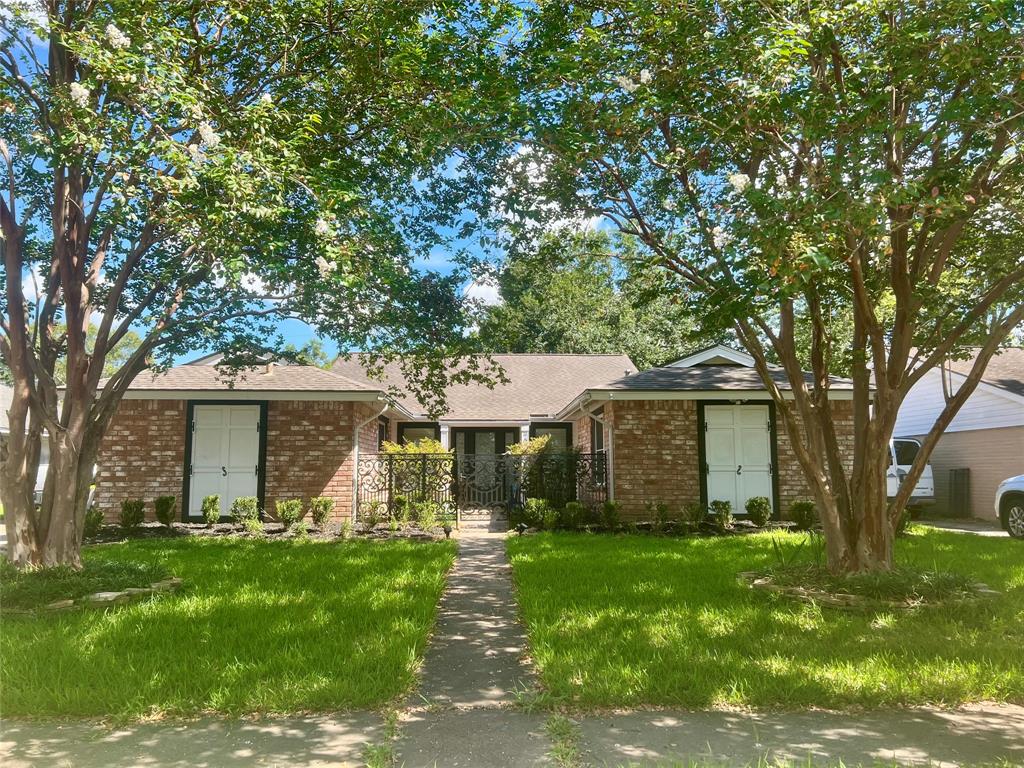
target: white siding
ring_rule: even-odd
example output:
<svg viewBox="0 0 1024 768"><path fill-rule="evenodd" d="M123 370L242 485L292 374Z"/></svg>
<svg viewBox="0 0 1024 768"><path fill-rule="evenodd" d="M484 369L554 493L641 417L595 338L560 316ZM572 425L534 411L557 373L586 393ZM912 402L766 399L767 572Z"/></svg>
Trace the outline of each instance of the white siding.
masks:
<svg viewBox="0 0 1024 768"><path fill-rule="evenodd" d="M1003 394L991 388L979 386L960 410L946 431L951 432L1019 426L1024 425L1024 401L1009 393ZM896 422L895 436L923 435L928 432L944 406L940 374L936 369L927 373L909 393L902 406ZM953 375L953 387L958 384L963 378Z"/></svg>

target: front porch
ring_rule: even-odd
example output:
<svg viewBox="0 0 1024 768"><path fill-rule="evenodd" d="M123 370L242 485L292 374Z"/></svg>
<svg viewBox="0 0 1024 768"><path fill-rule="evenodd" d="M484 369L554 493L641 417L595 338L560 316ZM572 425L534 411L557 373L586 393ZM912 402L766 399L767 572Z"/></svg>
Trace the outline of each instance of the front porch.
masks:
<svg viewBox="0 0 1024 768"><path fill-rule="evenodd" d="M507 528L511 513L522 508L527 498L543 498L558 508L570 501L577 501L592 509L598 509L608 497L607 461L604 453L582 453L570 450L548 451L532 455L514 455L507 453L468 453L456 451L447 453L400 454L390 453L360 454L356 469L356 518L363 522L369 515L397 519L429 504L432 514L447 514L458 524L467 521L487 522L491 528Z"/></svg>

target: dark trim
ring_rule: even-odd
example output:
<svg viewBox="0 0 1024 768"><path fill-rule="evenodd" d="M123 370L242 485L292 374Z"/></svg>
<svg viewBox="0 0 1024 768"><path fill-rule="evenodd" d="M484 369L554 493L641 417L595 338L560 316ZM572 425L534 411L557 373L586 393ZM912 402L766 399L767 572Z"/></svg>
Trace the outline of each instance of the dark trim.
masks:
<svg viewBox="0 0 1024 768"><path fill-rule="evenodd" d="M258 462L260 469L257 479L257 497L262 520L265 518L266 464L267 450L267 429L268 401L244 400L187 400L186 405L186 414L184 436L185 442L181 510L182 522L190 522L200 519L189 515L190 471L192 455L194 409L195 405L259 405L259 437ZM220 521L227 521L230 517L223 513Z"/></svg>
<svg viewBox="0 0 1024 768"><path fill-rule="evenodd" d="M466 436L466 454L475 454L475 435L483 433L494 434L496 454L503 454L510 445L498 439L498 435L509 432L516 433L512 443L519 443L519 426L507 426L505 427L451 427L451 446L453 450L457 444L456 437L460 433Z"/></svg>
<svg viewBox="0 0 1024 768"><path fill-rule="evenodd" d="M398 444L402 445L404 438L404 432L408 429L414 429L433 428L434 432L434 439L440 441L441 437L441 431L439 423L435 422L399 422L397 425L397 433L396 437Z"/></svg>
<svg viewBox="0 0 1024 768"><path fill-rule="evenodd" d="M700 489L700 502L706 509L708 502L706 448L706 428L705 407L709 405L767 405L770 429L770 441L772 500L772 519L779 520L782 513L780 497L777 423L774 401L763 401L744 403L734 403L727 400L699 400L697 404L698 454L698 470Z"/></svg>
<svg viewBox="0 0 1024 768"><path fill-rule="evenodd" d="M554 421L550 422L537 422L531 421L529 429L529 434L531 438L536 437L536 432L537 428L560 427L566 428L567 432L567 440L566 449L571 450L574 445L574 423L569 421L561 422Z"/></svg>

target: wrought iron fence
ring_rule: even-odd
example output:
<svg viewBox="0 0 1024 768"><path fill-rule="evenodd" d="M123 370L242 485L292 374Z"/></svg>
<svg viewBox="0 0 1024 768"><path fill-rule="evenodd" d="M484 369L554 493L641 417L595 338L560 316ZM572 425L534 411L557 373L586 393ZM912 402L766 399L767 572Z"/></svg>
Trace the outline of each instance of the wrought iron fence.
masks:
<svg viewBox="0 0 1024 768"><path fill-rule="evenodd" d="M607 466L605 453L580 453L569 451L522 456L486 454L360 454L357 465L356 492L357 517L363 520L371 509L379 516L396 517L406 503L435 502L445 511L457 513L478 511L507 513L522 507L527 498L545 498L557 508L574 499L595 508L607 498Z"/></svg>

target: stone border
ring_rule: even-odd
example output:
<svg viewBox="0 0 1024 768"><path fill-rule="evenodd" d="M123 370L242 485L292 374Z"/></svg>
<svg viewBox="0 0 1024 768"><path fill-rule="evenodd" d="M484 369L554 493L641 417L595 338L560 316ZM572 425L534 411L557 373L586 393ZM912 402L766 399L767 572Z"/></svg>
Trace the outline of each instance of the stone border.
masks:
<svg viewBox="0 0 1024 768"><path fill-rule="evenodd" d="M757 572L742 572L738 574L738 580L752 589L777 594L806 602L824 605L830 607L849 610L864 609L884 609L908 611L927 606L969 603L1003 594L980 582L972 583L973 594L966 594L953 597L937 602L913 602L878 599L846 593L834 593L819 589L775 584L770 575Z"/></svg>
<svg viewBox="0 0 1024 768"><path fill-rule="evenodd" d="M10 609L3 612L10 614L31 614L62 612L76 608L105 608L125 605L158 594L178 592L184 581L178 577L170 577L150 584L148 587L131 587L121 591L103 591L72 599L58 600L35 609Z"/></svg>

